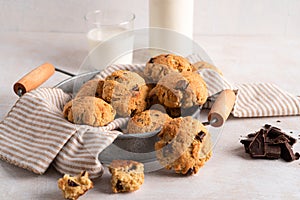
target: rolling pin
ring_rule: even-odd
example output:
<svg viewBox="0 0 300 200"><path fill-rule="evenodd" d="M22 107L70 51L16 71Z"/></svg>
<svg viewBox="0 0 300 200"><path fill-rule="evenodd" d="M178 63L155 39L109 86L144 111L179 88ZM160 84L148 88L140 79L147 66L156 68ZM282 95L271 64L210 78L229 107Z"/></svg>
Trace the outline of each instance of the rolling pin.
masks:
<svg viewBox="0 0 300 200"><path fill-rule="evenodd" d="M227 119L231 112L233 108L236 98L235 92L234 91L229 89L224 89L217 98L210 111L208 115L208 122L203 122L203 125L210 125L214 127L218 127L222 126Z"/></svg>
<svg viewBox="0 0 300 200"><path fill-rule="evenodd" d="M55 67L52 64L48 63L44 63L31 71L31 72L28 73L18 81L14 84L13 88L15 93L19 96L21 96L27 92L28 92L36 88L46 81L47 80L53 75L55 71Z"/></svg>

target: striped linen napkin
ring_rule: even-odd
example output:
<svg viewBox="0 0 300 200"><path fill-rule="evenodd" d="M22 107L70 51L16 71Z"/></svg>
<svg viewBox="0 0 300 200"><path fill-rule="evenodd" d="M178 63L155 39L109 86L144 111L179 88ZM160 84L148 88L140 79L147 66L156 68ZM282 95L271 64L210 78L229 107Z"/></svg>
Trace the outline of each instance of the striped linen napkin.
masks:
<svg viewBox="0 0 300 200"><path fill-rule="evenodd" d="M63 118L62 112L64 104L71 99L71 95L64 93L61 89L55 88L40 88L25 94L19 99L5 118L0 124L0 158L12 164L29 170L38 174L43 174L51 164L61 173L76 174L83 170L87 170L93 179L103 174L103 168L98 158L99 153L114 141L117 136L123 133L113 130L124 124L124 119L118 119L104 127L92 127L84 125L74 125Z"/></svg>

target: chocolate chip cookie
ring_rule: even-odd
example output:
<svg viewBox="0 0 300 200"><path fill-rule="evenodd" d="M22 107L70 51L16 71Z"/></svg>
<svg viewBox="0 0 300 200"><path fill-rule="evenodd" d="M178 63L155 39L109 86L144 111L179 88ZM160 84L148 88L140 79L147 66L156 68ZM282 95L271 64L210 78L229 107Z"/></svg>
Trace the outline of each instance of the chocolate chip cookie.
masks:
<svg viewBox="0 0 300 200"><path fill-rule="evenodd" d="M167 114L157 110L147 110L136 114L128 121L127 130L128 133L138 133L151 132L160 129L166 121L171 119Z"/></svg>
<svg viewBox="0 0 300 200"><path fill-rule="evenodd" d="M104 80L98 79L93 79L86 82L86 83L82 85L80 89L77 93L75 98L87 96L89 96L101 98L102 96L102 92L103 88Z"/></svg>
<svg viewBox="0 0 300 200"><path fill-rule="evenodd" d="M65 199L76 200L87 191L92 188L93 188L93 183L89 178L88 172L84 171L77 176L73 177L69 175L65 174L63 177L58 180L58 186L62 191Z"/></svg>
<svg viewBox="0 0 300 200"><path fill-rule="evenodd" d="M193 65L186 59L183 57L177 55L171 54L163 54L152 58L146 63L146 66L144 70L144 73L146 77L151 77L151 78L153 82L157 82L163 77L168 74L172 72L176 72L193 71L195 70Z"/></svg>
<svg viewBox="0 0 300 200"><path fill-rule="evenodd" d="M135 161L129 160L113 160L109 167L109 170L112 175L111 180L111 184L112 190L114 193L127 192L131 192L139 189L142 184L143 184L144 180L144 165L141 163Z"/></svg>
<svg viewBox="0 0 300 200"><path fill-rule="evenodd" d="M136 73L124 70L119 70L114 72L104 80L102 97L105 101L109 102L116 111L119 116L126 117L138 112L141 112L146 109L147 105L146 99L148 95L149 90L146 84L144 79Z"/></svg>
<svg viewBox="0 0 300 200"><path fill-rule="evenodd" d="M71 122L72 122L76 124L84 124L92 126L102 126L106 125L110 122L113 121L116 114L116 112L111 105L107 103L103 100L99 98L95 97L87 96L83 96L85 97L79 97L68 102L64 107L63 113L65 118L66 118Z"/></svg>
<svg viewBox="0 0 300 200"><path fill-rule="evenodd" d="M161 139L155 143L155 148L158 161L167 169L173 169L177 173L188 175L196 174L199 170L211 156L211 143L209 134L205 127L197 120L190 117L176 118L166 122L158 136Z"/></svg>
<svg viewBox="0 0 300 200"><path fill-rule="evenodd" d="M195 105L202 105L206 102L208 95L208 91L205 82L199 74L195 72L190 72L186 71L181 73L175 72L170 73L160 79L155 88L151 89L150 96L155 94L161 104L169 108L186 108L191 107Z"/></svg>

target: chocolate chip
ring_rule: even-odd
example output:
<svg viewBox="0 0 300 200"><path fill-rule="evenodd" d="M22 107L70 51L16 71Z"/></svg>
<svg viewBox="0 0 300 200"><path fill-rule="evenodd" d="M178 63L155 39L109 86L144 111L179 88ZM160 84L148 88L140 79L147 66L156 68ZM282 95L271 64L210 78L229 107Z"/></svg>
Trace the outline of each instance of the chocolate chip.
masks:
<svg viewBox="0 0 300 200"><path fill-rule="evenodd" d="M68 181L68 185L71 187L75 187L79 186L79 184L69 179Z"/></svg>
<svg viewBox="0 0 300 200"><path fill-rule="evenodd" d="M81 174L81 176L85 176L86 175L86 171L83 171Z"/></svg>
<svg viewBox="0 0 300 200"><path fill-rule="evenodd" d="M280 123L282 121L278 120L276 122Z"/></svg>
<svg viewBox="0 0 300 200"><path fill-rule="evenodd" d="M149 63L154 63L154 60L156 59L152 58L149 60Z"/></svg>
<svg viewBox="0 0 300 200"><path fill-rule="evenodd" d="M115 76L113 77L115 81L118 81L120 78L120 76Z"/></svg>
<svg viewBox="0 0 300 200"><path fill-rule="evenodd" d="M190 168L185 175L189 176L193 174L194 172L194 168Z"/></svg>
<svg viewBox="0 0 300 200"><path fill-rule="evenodd" d="M136 114L137 110L138 109L134 109L134 111L133 109L130 115L130 117L132 117Z"/></svg>
<svg viewBox="0 0 300 200"><path fill-rule="evenodd" d="M188 87L189 83L188 81L184 80L179 80L176 84L175 89L180 90L184 90Z"/></svg>
<svg viewBox="0 0 300 200"><path fill-rule="evenodd" d="M136 165L132 165L129 169L129 171L133 171L137 169Z"/></svg>
<svg viewBox="0 0 300 200"><path fill-rule="evenodd" d="M122 191L123 190L123 186L121 181L119 179L116 184L116 187L117 191Z"/></svg>
<svg viewBox="0 0 300 200"><path fill-rule="evenodd" d="M141 118L139 118L138 117L137 122L142 123L145 121Z"/></svg>
<svg viewBox="0 0 300 200"><path fill-rule="evenodd" d="M206 134L204 133L206 132L200 131L195 137L195 139L199 140L201 143Z"/></svg>
<svg viewBox="0 0 300 200"><path fill-rule="evenodd" d="M132 91L139 91L139 88L137 84L132 88Z"/></svg>

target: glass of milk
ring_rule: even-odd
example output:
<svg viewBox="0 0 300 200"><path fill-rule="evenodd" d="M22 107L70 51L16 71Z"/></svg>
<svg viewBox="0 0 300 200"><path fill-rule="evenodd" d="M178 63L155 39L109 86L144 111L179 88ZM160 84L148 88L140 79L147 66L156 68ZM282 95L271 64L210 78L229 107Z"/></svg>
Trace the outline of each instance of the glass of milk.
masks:
<svg viewBox="0 0 300 200"><path fill-rule="evenodd" d="M87 37L89 48L89 58L92 65L96 68L100 70L105 68L107 64L132 64L132 58L133 44L134 40L132 32L134 26L135 14L123 11L103 10L96 10L88 13L84 17L88 28Z"/></svg>

